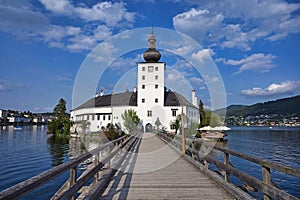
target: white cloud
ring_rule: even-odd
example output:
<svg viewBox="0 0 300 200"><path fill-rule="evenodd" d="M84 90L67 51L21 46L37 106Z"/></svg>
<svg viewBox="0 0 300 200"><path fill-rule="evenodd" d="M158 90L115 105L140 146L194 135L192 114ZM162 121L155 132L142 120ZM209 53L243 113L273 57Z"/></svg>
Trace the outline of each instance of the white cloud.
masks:
<svg viewBox="0 0 300 200"><path fill-rule="evenodd" d="M136 14L132 12L128 12L126 8L126 4L115 2L117 3L108 2L108 1L95 4L91 8L86 6L83 3L79 6L72 5L69 0L63 0L59 1L55 0L39 0L44 5L46 9L58 15L76 16L86 21L96 21L105 23L107 26L112 27L120 26L126 24L130 26L135 20Z"/></svg>
<svg viewBox="0 0 300 200"><path fill-rule="evenodd" d="M269 54L266 55L262 53L257 53L259 54L253 54L247 57L240 60L235 60L231 59L227 60L223 59L218 59L218 61L221 61L222 60L224 64L235 66L242 66L238 69L240 70L234 74L237 74L246 71L250 70L254 71L258 71L263 73L265 72L269 72L275 65L273 62L273 61L276 57L275 55Z"/></svg>
<svg viewBox="0 0 300 200"><path fill-rule="evenodd" d="M4 85L0 84L0 91L2 91L6 90L6 87Z"/></svg>
<svg viewBox="0 0 300 200"><path fill-rule="evenodd" d="M287 94L291 94L296 93L300 91L300 81L285 81L278 84L276 83L274 83L270 85L266 88L264 89L259 87L255 87L251 89L244 90L243 89L241 93L246 96L253 97L268 97L282 95Z"/></svg>
<svg viewBox="0 0 300 200"><path fill-rule="evenodd" d="M290 34L299 33L300 17L295 14L300 8L300 3L289 3L282 0L263 0L259 1L253 0L242 1L238 0L230 0L214 1L206 0L202 1L184 0L192 5L198 5L198 8L192 8L188 11L179 14L173 17L173 25L175 29L193 37L201 42L206 41L211 43L214 45L218 45L222 48L237 48L243 50L251 50L251 44L260 39L275 41L285 37Z"/></svg>
<svg viewBox="0 0 300 200"><path fill-rule="evenodd" d="M220 32L222 23L224 18L222 14L213 14L208 11L209 10L203 9L198 8L200 9L191 8L191 10L184 12L173 17L173 25L175 29L181 32L186 33L191 36L201 41L209 35L213 33L218 33Z"/></svg>
<svg viewBox="0 0 300 200"><path fill-rule="evenodd" d="M96 46L100 42L111 36L114 28L130 27L134 21L135 15L136 14L128 12L124 3L118 3L104 2L96 4L90 9L82 4L78 7L72 5L69 0L56 1L46 0L39 1L44 5L46 9L57 15L65 15L71 18L78 17L84 22L89 21L85 25L80 27L75 25L63 25L65 26L51 24L47 16L36 9L27 1L18 1L12 0L10 1L2 1L0 7L0 30L11 33L22 39L31 39L44 42L50 47L65 49L72 51L77 51L90 50ZM99 15L102 11L103 18Z"/></svg>
<svg viewBox="0 0 300 200"><path fill-rule="evenodd" d="M212 55L213 56L215 54L213 50L211 49L201 49L203 50L199 50L197 53L193 53L191 56L191 60L192 59L198 62L203 63L206 61L204 60L210 59Z"/></svg>

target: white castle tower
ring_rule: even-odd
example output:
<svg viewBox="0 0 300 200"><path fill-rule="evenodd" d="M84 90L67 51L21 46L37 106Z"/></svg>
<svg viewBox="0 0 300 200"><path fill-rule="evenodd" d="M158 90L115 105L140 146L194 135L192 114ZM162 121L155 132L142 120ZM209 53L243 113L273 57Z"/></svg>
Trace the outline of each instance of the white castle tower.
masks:
<svg viewBox="0 0 300 200"><path fill-rule="evenodd" d="M161 119L163 114L164 100L164 92L165 88L164 83L164 72L166 68L166 62L159 62L161 56L160 52L155 49L155 44L156 40L154 35L153 30L148 41L150 42L149 49L145 51L143 55L145 62L138 63L138 96L137 100L138 108L137 113L140 118L143 119L143 125L146 131L151 131L152 127L155 123L157 119Z"/></svg>

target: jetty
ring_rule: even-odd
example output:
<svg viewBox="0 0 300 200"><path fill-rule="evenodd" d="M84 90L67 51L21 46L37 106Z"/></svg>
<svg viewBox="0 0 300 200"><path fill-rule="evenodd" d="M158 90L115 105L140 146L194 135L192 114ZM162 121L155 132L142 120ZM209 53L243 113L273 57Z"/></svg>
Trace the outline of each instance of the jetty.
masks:
<svg viewBox="0 0 300 200"><path fill-rule="evenodd" d="M69 161L44 172L5 190L0 193L0 199L18 199L30 192L52 180L65 172L69 171L69 178L53 196L51 199L81 199L85 200L92 199L220 199L224 200L229 199L255 199L246 191L259 191L263 193L265 199L299 199L281 190L272 180L271 173L271 169L300 178L300 169L277 164L239 153L226 148L214 146L205 146L204 151L194 148L198 145L195 141L189 146L183 146L179 141L167 136L164 132L148 133L143 133L137 132L122 137L102 145L91 151L72 159ZM262 180L251 176L244 171L240 171L233 166L230 161L231 156L247 160L261 166L262 170ZM224 156L222 161L218 160L209 154L205 155L205 150L221 152ZM80 164L87 160L92 160L91 164L81 173L78 173ZM232 175L240 179L243 185L239 187L231 183L230 178ZM215 166L219 171L211 171L211 166Z"/></svg>

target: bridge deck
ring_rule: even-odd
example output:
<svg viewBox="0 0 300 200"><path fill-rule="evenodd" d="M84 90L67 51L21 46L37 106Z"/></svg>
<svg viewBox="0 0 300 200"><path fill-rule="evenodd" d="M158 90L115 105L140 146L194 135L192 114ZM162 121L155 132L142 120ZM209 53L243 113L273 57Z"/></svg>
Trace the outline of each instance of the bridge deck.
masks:
<svg viewBox="0 0 300 200"><path fill-rule="evenodd" d="M223 199L233 199L233 197L202 173L191 164L179 155L170 147L163 142L152 133L145 133L140 141L135 146L131 153L128 154L119 171L118 170L109 185L102 195L101 199Z"/></svg>

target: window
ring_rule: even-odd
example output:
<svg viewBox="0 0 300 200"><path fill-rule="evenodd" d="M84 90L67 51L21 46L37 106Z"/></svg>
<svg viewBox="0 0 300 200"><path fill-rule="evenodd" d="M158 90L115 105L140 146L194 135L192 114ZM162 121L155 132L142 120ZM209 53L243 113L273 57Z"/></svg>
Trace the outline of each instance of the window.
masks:
<svg viewBox="0 0 300 200"><path fill-rule="evenodd" d="M145 99L143 97L142 102L143 103L145 103Z"/></svg>
<svg viewBox="0 0 300 200"><path fill-rule="evenodd" d="M147 116L150 117L152 117L152 111L150 110L147 111Z"/></svg>
<svg viewBox="0 0 300 200"><path fill-rule="evenodd" d="M145 76L142 76L142 80L145 80Z"/></svg>
<svg viewBox="0 0 300 200"><path fill-rule="evenodd" d="M155 80L158 80L158 75L156 75L155 78Z"/></svg>
<svg viewBox="0 0 300 200"><path fill-rule="evenodd" d="M92 120L94 120L94 115L92 115Z"/></svg>
<svg viewBox="0 0 300 200"><path fill-rule="evenodd" d="M142 85L142 89L145 89L145 85Z"/></svg>
<svg viewBox="0 0 300 200"><path fill-rule="evenodd" d="M103 121L105 121L105 115L103 115Z"/></svg>
<svg viewBox="0 0 300 200"><path fill-rule="evenodd" d="M155 103L158 103L158 98L155 98Z"/></svg>
<svg viewBox="0 0 300 200"><path fill-rule="evenodd" d="M101 115L97 114L97 120L100 120L100 116Z"/></svg>
<svg viewBox="0 0 300 200"><path fill-rule="evenodd" d="M156 71L158 71L158 67L156 65L155 70Z"/></svg>
<svg viewBox="0 0 300 200"><path fill-rule="evenodd" d="M145 67L142 67L142 71L145 71Z"/></svg>
<svg viewBox="0 0 300 200"><path fill-rule="evenodd" d="M89 115L87 115L87 120L89 120Z"/></svg>
<svg viewBox="0 0 300 200"><path fill-rule="evenodd" d="M108 115L108 120L111 120L111 115Z"/></svg>
<svg viewBox="0 0 300 200"><path fill-rule="evenodd" d="M155 89L158 89L158 84L156 84L155 87Z"/></svg>
<svg viewBox="0 0 300 200"><path fill-rule="evenodd" d="M172 116L175 117L176 117L176 110L172 110Z"/></svg>
<svg viewBox="0 0 300 200"><path fill-rule="evenodd" d="M154 70L154 66L148 66L148 72L153 72Z"/></svg>

